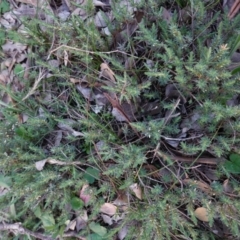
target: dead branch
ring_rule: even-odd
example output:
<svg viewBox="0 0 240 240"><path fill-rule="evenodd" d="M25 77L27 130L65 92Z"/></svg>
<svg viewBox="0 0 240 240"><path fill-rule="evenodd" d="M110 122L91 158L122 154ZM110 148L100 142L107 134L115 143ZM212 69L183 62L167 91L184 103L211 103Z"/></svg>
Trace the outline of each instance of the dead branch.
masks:
<svg viewBox="0 0 240 240"><path fill-rule="evenodd" d="M29 235L38 239L45 240L55 240L51 237L50 237L38 232L33 232L23 227L21 223L15 223L11 224L1 223L0 226L0 231L7 231L11 232L15 234Z"/></svg>
<svg viewBox="0 0 240 240"><path fill-rule="evenodd" d="M5 223L0 223L0 231L8 231L13 233L14 234L30 235L31 236L37 238L35 239L46 240L56 240L56 238L53 238L42 233L36 232L31 231L23 227L21 223L20 222L18 223L9 224ZM66 238L70 237L74 237L77 239L82 240L86 240L86 238L80 236L79 237L77 233L73 232L66 232L62 237ZM59 239L58 236L57 239Z"/></svg>

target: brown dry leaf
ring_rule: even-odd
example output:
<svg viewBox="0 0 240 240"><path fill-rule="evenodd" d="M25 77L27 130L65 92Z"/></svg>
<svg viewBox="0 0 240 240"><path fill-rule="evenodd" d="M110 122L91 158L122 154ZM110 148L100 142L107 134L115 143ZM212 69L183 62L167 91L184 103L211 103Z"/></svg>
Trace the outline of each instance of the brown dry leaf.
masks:
<svg viewBox="0 0 240 240"><path fill-rule="evenodd" d="M75 219L71 221L69 220L68 219L65 223L67 226L65 230L66 231L68 231L70 228L70 230L74 230L76 226L76 219Z"/></svg>
<svg viewBox="0 0 240 240"><path fill-rule="evenodd" d="M13 75L10 79L9 75L9 71L5 69L5 71L4 69L1 73L0 71L0 83L4 85L9 84L11 81L12 83L13 77Z"/></svg>
<svg viewBox="0 0 240 240"><path fill-rule="evenodd" d="M203 182L195 180L188 179L184 179L183 182L185 184L187 184L191 186L195 186L195 187L200 189L204 192L211 195L214 193L212 188L207 184Z"/></svg>
<svg viewBox="0 0 240 240"><path fill-rule="evenodd" d="M74 84L79 83L83 82L81 81L83 80L72 78L70 78L70 82Z"/></svg>
<svg viewBox="0 0 240 240"><path fill-rule="evenodd" d="M198 219L202 221L207 222L209 221L208 216L207 209L203 207L198 207L200 208L197 208L194 212L195 215Z"/></svg>
<svg viewBox="0 0 240 240"><path fill-rule="evenodd" d="M8 192L10 191L6 188L2 187L0 187L0 197L4 195Z"/></svg>
<svg viewBox="0 0 240 240"><path fill-rule="evenodd" d="M47 161L47 159L45 159L40 161L39 161L35 163L35 166L38 171L41 171L44 167Z"/></svg>
<svg viewBox="0 0 240 240"><path fill-rule="evenodd" d="M128 227L126 224L119 230L118 234L118 238L119 240L123 240L127 235L128 231Z"/></svg>
<svg viewBox="0 0 240 240"><path fill-rule="evenodd" d="M100 28L104 28L107 27L107 23L106 20L109 20L108 16L102 11L98 11L96 15L95 16L94 22L96 27Z"/></svg>
<svg viewBox="0 0 240 240"><path fill-rule="evenodd" d="M84 97L85 98L89 101L93 101L94 100L92 92L92 89L88 87L87 87L83 84L76 84L76 88Z"/></svg>
<svg viewBox="0 0 240 240"><path fill-rule="evenodd" d="M88 215L86 210L83 210L83 214L82 211L76 219L76 229L78 233L81 229L82 229L86 228L88 220Z"/></svg>
<svg viewBox="0 0 240 240"><path fill-rule="evenodd" d="M25 16L32 17L36 16L37 9L25 4L21 4L19 8L15 10L13 10L14 15L19 16Z"/></svg>
<svg viewBox="0 0 240 240"><path fill-rule="evenodd" d="M106 28L102 28L101 31L102 34L107 36L111 36L112 35L108 27L104 27Z"/></svg>
<svg viewBox="0 0 240 240"><path fill-rule="evenodd" d="M106 63L102 63L100 66L101 70L99 77L103 76L104 77L109 80L111 80L114 84L115 82L115 76L114 78L115 74L114 73Z"/></svg>
<svg viewBox="0 0 240 240"><path fill-rule="evenodd" d="M16 16L13 16L15 15L11 12L8 12L4 13L2 17L0 19L0 24L6 28L7 29L12 29L16 26L17 22Z"/></svg>
<svg viewBox="0 0 240 240"><path fill-rule="evenodd" d="M84 184L80 192L79 196L82 201L83 199L83 201L85 204L86 205L88 204L92 197L90 193L88 193L92 190L89 190L89 186L88 184Z"/></svg>
<svg viewBox="0 0 240 240"><path fill-rule="evenodd" d="M11 66L12 62L12 58L6 58L2 63L1 61L1 65L0 69L4 69L5 67L9 68Z"/></svg>
<svg viewBox="0 0 240 240"><path fill-rule="evenodd" d="M13 43L12 41L8 41L3 45L2 46L3 52L6 54L10 55L11 57L15 57L16 53L21 53L27 49L27 46L23 44L19 43Z"/></svg>
<svg viewBox="0 0 240 240"><path fill-rule="evenodd" d="M136 110L135 106L129 103L125 102L124 102L118 107L113 107L112 111L112 115L117 119L117 121L123 122L121 121L130 122L136 120L134 113L136 112Z"/></svg>
<svg viewBox="0 0 240 240"><path fill-rule="evenodd" d="M108 99L101 93L98 93L94 95L95 102L98 107L104 106L108 103L109 103Z"/></svg>
<svg viewBox="0 0 240 240"><path fill-rule="evenodd" d="M142 190L140 186L136 183L132 184L129 188L134 192L136 197L141 200L142 200Z"/></svg>
<svg viewBox="0 0 240 240"><path fill-rule="evenodd" d="M2 100L1 105L7 107L11 104L15 103L14 102L10 95L6 93L4 93L1 99Z"/></svg>
<svg viewBox="0 0 240 240"><path fill-rule="evenodd" d="M107 6L109 5L102 2L103 1L93 0L94 7L95 6L102 7Z"/></svg>
<svg viewBox="0 0 240 240"><path fill-rule="evenodd" d="M80 8L76 8L72 13L72 15L77 15L83 20L85 20L88 16L86 12L85 10L84 12L84 10Z"/></svg>
<svg viewBox="0 0 240 240"><path fill-rule="evenodd" d="M46 0L15 0L18 2L25 3L31 5L35 7L41 7L42 5L45 1Z"/></svg>
<svg viewBox="0 0 240 240"><path fill-rule="evenodd" d="M112 217L107 216L109 215L101 214L102 220L103 218L104 223L108 223L106 224L111 225L113 224L113 220Z"/></svg>
<svg viewBox="0 0 240 240"><path fill-rule="evenodd" d="M23 123L27 122L27 121L29 117L29 116L23 113L21 113L20 115L19 113L18 120L19 118L19 123L23 124Z"/></svg>
<svg viewBox="0 0 240 240"><path fill-rule="evenodd" d="M127 115L129 114L124 112L127 110L129 110L129 109L123 109L119 102L116 97L115 94L111 94L113 95L113 99L109 94L105 93L104 92L104 96L108 99L112 106L113 107L112 111L112 115L119 121L125 121L129 123L134 119L128 118L132 116L131 115ZM132 110L130 107L130 112L131 114Z"/></svg>
<svg viewBox="0 0 240 240"><path fill-rule="evenodd" d="M117 209L118 208L114 205L110 203L105 203L101 206L100 211L100 212L108 215L112 216L116 213Z"/></svg>
<svg viewBox="0 0 240 240"><path fill-rule="evenodd" d="M57 11L57 15L59 18L61 22L65 22L68 18L70 15L71 14L69 9L67 5L65 3L63 4L59 7L58 7Z"/></svg>
<svg viewBox="0 0 240 240"><path fill-rule="evenodd" d="M112 114L116 119L117 121L122 122L129 122L128 118L126 118L118 108L113 108L112 110Z"/></svg>
<svg viewBox="0 0 240 240"><path fill-rule="evenodd" d="M122 191L119 191L118 196L114 201L113 204L117 206L124 206L128 205L128 198L126 192Z"/></svg>
<svg viewBox="0 0 240 240"><path fill-rule="evenodd" d="M229 179L226 179L223 184L223 188L224 192L229 193L233 193L234 191L232 186L229 181Z"/></svg>
<svg viewBox="0 0 240 240"><path fill-rule="evenodd" d="M162 18L168 23L170 23L172 17L171 14L166 8L162 7L163 9L162 14Z"/></svg>

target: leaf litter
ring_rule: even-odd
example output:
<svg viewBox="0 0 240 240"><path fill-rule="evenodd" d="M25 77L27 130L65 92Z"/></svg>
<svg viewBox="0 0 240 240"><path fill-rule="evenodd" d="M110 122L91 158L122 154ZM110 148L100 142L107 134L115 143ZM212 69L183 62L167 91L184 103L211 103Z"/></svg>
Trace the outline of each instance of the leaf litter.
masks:
<svg viewBox="0 0 240 240"><path fill-rule="evenodd" d="M183 95L173 84L167 84L164 93L166 101L172 101L176 103L174 107L164 113L159 102L148 102L144 104L138 103L139 107L129 101L120 101L120 96L113 91L105 89L103 86L115 87L117 83L116 74L112 69L110 64L103 62L100 65L99 73L96 84L92 85L87 76L83 76L81 80L74 78L70 78L71 83L75 86L76 90L83 96L90 105L93 112L97 114L102 113L107 105L110 110L110 112L117 122L124 123L136 122L140 117L152 116L164 119L165 123L177 117L185 114L185 118L181 120L179 127L180 133L170 136L163 136L162 140L169 152L169 157L179 163L184 162L192 162L196 157L189 158L185 156L175 156L178 150L181 142L192 142L197 145L199 140L196 133L203 133L205 130L199 122L201 114L199 111L194 111L190 114L186 114L187 95ZM69 2L65 5L53 10L47 1L19 0L18 8L8 12L4 13L0 20L1 25L7 29L13 29L19 22L18 16L23 16L34 17L37 12L37 7L44 4L51 13L56 14L64 23L70 16L77 15L84 21L89 19L93 21L96 27L106 35L113 38L113 34L108 26L116 20L111 14L111 3L106 3L103 1L92 1L93 5L102 9L97 11L92 19L84 9L88 1L76 1L76 5ZM24 73L26 66L23 62L27 59L28 46L20 43L7 41L1 46L6 59L2 64L0 75L0 82L4 85L13 84L12 88L16 91L25 87L19 83L17 73L13 71L19 63ZM194 170L190 178L179 177L184 184L193 187L203 192L203 194L211 195L215 194L211 185L207 183L207 178L211 183L220 178L215 174L215 170L208 167L210 165L218 165L215 155L197 158L196 164L201 164L200 168L204 178L200 180L194 175ZM122 28L115 33L115 41L114 46L118 46L125 45L130 37L136 34L142 19L142 16L136 4L141 4L140 1L134 1L134 6L128 1L121 1L121 7L126 9L130 15L135 15L135 18L130 22L123 24ZM125 217L125 214L118 214L118 208L127 213L127 207L130 203L128 194L122 191L112 203L106 202L100 208L100 215L104 222L109 225L120 224ZM89 222L88 214L85 209L83 213L76 214L75 218L66 222L66 227L65 231L79 231L87 227L88 223L91 230L101 236L106 235L106 228L95 222ZM72 119L66 119L65 123L60 123L57 125L56 138L54 145L59 146L63 138L63 134L67 133L75 137L85 137L82 132L74 130ZM28 93L21 99L24 101L31 97L38 95L38 88L42 80L52 77L50 69L47 73L41 69L39 74ZM35 166L38 171L43 171L46 164L62 166L69 165L80 165L80 163L74 162L66 163L53 158L50 158L35 162ZM82 186L78 197L84 202L86 209L90 202L94 197L93 191L88 183ZM171 176L170 181L163 184L169 184L173 182L173 175L180 173L182 166L176 164L176 170L172 171L171 168L162 170L155 174L151 174L152 178L164 179L163 174ZM228 6L229 10L228 19L233 19L238 13L240 6L239 1L226 1L223 6ZM208 211L206 207L197 207L194 212L195 217L203 222L209 222ZM142 187L137 183L133 183L129 188L139 201L143 200L143 196ZM138 64L135 58L125 56L125 60L123 64L126 70L136 69ZM234 189L227 178L223 183L222 188L225 193L234 194ZM169 25L171 22L172 14L170 10L162 7L162 17ZM128 235L128 225L124 224L118 233L118 238L123 239ZM189 8L181 9L181 16L178 18L183 22L188 21L189 17ZM240 62L238 52L234 52L231 59L232 63L228 69L235 69L237 65L231 65ZM60 60L52 59L47 61L50 68L57 69L61 67ZM1 92L1 98L5 105L13 104L11 97L6 93ZM52 22L53 18L46 15L42 7L37 16L47 22ZM63 64L68 67L72 62L67 50L64 50ZM229 106L238 106L239 102L238 95L227 101ZM230 161L224 165L233 171L239 171L234 168L233 163L238 166L238 162ZM149 60L145 63L149 67L153 67L155 63ZM144 115L138 115L139 108L143 111ZM7 189L2 189L1 194L5 194ZM28 122L28 117L27 119L21 123ZM209 117L214 118L214 113ZM165 156L165 162L169 158ZM43 31L45 27L41 27Z"/></svg>

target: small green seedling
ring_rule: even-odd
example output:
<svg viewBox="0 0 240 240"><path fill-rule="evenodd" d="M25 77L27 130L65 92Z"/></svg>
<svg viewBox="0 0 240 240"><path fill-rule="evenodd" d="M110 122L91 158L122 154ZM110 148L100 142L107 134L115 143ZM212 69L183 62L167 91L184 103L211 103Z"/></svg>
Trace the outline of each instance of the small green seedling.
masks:
<svg viewBox="0 0 240 240"><path fill-rule="evenodd" d="M229 161L226 161L224 164L225 169L230 173L236 174L240 173L240 155L238 154L231 154L229 158Z"/></svg>

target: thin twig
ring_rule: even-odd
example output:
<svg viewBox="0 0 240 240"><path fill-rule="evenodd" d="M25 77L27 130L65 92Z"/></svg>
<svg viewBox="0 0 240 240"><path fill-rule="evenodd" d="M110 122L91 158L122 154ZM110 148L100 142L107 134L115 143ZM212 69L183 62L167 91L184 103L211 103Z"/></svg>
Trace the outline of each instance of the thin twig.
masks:
<svg viewBox="0 0 240 240"><path fill-rule="evenodd" d="M162 135L160 136L166 140L177 141L183 141L190 140L202 137L203 135L204 134L199 134L201 135L186 138L174 138L166 137Z"/></svg>
<svg viewBox="0 0 240 240"><path fill-rule="evenodd" d="M240 8L240 1L239 0L235 0L235 1L230 10L228 14L228 16L230 20L234 17L235 17L235 16L238 12Z"/></svg>
<svg viewBox="0 0 240 240"><path fill-rule="evenodd" d="M33 86L31 90L29 92L22 100L23 101L25 100L30 96L35 93L35 91L37 88L41 80L45 78L46 74L46 72L42 72L40 68L40 70L39 75L37 80L35 81Z"/></svg>
<svg viewBox="0 0 240 240"><path fill-rule="evenodd" d="M99 55L100 54L106 54L117 53L121 53L125 55L137 58L139 57L133 56L132 55L122 51L118 50L109 51L105 52L98 52L86 50L78 48L72 47L66 45L62 45L50 51L49 55L48 56L47 60L49 59L52 53L60 49L65 48L69 50L74 50L74 51L86 53Z"/></svg>
<svg viewBox="0 0 240 240"><path fill-rule="evenodd" d="M9 231L15 234L29 235L38 239L45 240L53 240L55 239L49 236L45 236L47 235L37 232L33 232L23 227L21 223L17 223L9 224L4 223L0 224L0 231Z"/></svg>
<svg viewBox="0 0 240 240"><path fill-rule="evenodd" d="M178 106L181 100L180 97L179 97L176 102L173 108L166 118L165 119L163 128L165 125L166 125L171 118L172 115Z"/></svg>
<svg viewBox="0 0 240 240"><path fill-rule="evenodd" d="M8 231L13 233L14 234L28 235L33 237L37 239L44 240L55 240L59 238L53 238L42 233L38 232L34 232L27 229L23 227L21 223L19 222L17 223L9 224L5 223L1 223L0 226L0 231ZM68 232L64 234L63 235L64 238L70 237L74 237L81 240L86 240L86 238L79 236L77 233L73 232Z"/></svg>
<svg viewBox="0 0 240 240"><path fill-rule="evenodd" d="M160 151L157 151L158 155L164 159L171 159L175 161L186 162L193 164L191 163L199 163L213 165L219 165L217 164L222 163L226 160L223 158L215 158L207 157L203 158L199 157L200 158L189 157L185 157L175 156L173 155L169 156L166 154Z"/></svg>

